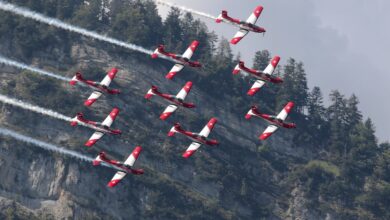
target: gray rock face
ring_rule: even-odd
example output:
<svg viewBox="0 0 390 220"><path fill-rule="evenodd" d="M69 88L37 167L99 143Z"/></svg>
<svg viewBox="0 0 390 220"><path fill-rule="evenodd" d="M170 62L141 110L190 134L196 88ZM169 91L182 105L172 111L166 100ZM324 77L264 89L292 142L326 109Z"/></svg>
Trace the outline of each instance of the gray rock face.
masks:
<svg viewBox="0 0 390 220"><path fill-rule="evenodd" d="M283 219L286 215L290 219L320 219L320 216L313 214L304 205L304 196L300 194L298 189L292 192L290 202L279 196L282 189L278 188L279 181L284 178L283 173L258 155L259 143L257 137L267 125L260 120L253 119L249 122L244 119L244 112L240 116L230 106L228 101L211 98L208 93L213 91L201 91L195 84L188 98L198 105L195 109L179 109L168 122L162 122L157 118L167 104L157 97L151 102L145 101L143 96L152 84L158 85L163 92L176 93L194 72L187 68L173 81L166 81L163 76L171 66L164 61L151 61L144 54L114 55L93 45L76 45L72 46L72 60L76 60L77 64L60 63L55 58L44 56L35 58L34 62L47 69L61 65L64 69L74 70L90 66L96 66L107 70L112 67L118 67L120 71L114 85L125 91L119 97L104 96L88 111L89 118L102 120L114 105L122 110L113 127L121 128L125 134L118 138L107 135L92 149L87 149L82 145L93 132L84 127L71 128L67 123L6 105L0 104L0 125L15 130L32 137L69 148L95 158L98 151L103 150L120 160L125 159L136 145L141 145L145 148L135 166L145 168L146 173L142 176L129 175L114 189L107 188L106 184L112 177L115 171L104 167L94 167L88 163L50 152L8 138L0 137L0 210L10 210L22 217L26 214L39 218L70 219L163 219L187 218L220 219L256 219L261 217L269 219ZM219 121L211 136L220 140L222 144L217 147L204 146L191 158L185 161L180 155L191 142L178 135L172 139L165 136L175 121L179 121L186 129L200 131L209 118L215 116ZM308 159L312 154L303 148L295 149L290 144L295 131L281 131L266 144L272 152L289 157ZM66 93L63 98L77 96L71 103L81 108L83 100L89 95L90 90L70 88L66 83L58 83L58 89ZM77 112L65 112L63 106L55 106L40 99L33 104L49 107L71 117ZM15 80L19 71L1 67L0 75L1 79ZM70 77L72 73L68 71L65 75ZM9 74L10 70L16 74Z"/></svg>

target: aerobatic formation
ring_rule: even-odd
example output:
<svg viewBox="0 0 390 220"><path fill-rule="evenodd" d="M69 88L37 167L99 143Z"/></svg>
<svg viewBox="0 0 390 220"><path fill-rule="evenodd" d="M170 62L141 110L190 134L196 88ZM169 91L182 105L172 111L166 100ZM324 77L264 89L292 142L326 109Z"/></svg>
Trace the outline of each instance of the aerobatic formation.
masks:
<svg viewBox="0 0 390 220"><path fill-rule="evenodd" d="M108 183L108 187L115 187L128 173L139 175L144 173L143 169L138 169L133 167L135 162L140 155L143 147L137 146L124 162L109 159L105 152L100 152L98 156L92 162L94 166L103 165L116 169L117 171L114 176ZM103 122L97 122L86 119L83 113L79 113L73 118L68 120L72 126L83 125L95 131L85 144L86 147L93 147L105 134L116 135L120 135L123 133L118 129L112 129L111 126L120 112L118 108L113 108L109 115L105 118ZM254 83L246 94L253 97L267 82L278 84L284 80L274 74L280 60L280 56L275 56L263 71L246 67L244 62L240 60L233 70L234 75L244 72L255 79ZM168 133L169 138L178 133L188 137L192 142L182 155L183 158L189 158L198 150L201 145L215 146L220 144L217 140L208 138L218 120L213 116L199 133L191 132L184 129L179 123L175 123ZM166 52L164 45L159 45L155 51L149 53L154 60L160 56L175 63L171 70L166 74L165 78L171 80L186 66L201 68L202 66L200 62L191 60L191 59L199 45L198 41L194 40L189 46L183 55ZM94 90L84 103L85 106L90 107L100 98L103 93L111 95L115 95L120 94L120 90L109 87L119 70L113 67L100 82L85 79L79 71L68 83L73 86L79 83ZM158 87L153 84L144 97L148 101L154 96L160 97L169 103L169 104L161 114L160 119L164 121L170 117L179 107L188 108L194 108L196 104L189 102L185 102L186 97L190 93L193 83L188 81L176 95L166 94L159 91ZM241 41L249 32L261 33L265 33L265 29L255 25L263 10L263 6L257 6L246 21L242 21L238 19L230 17L225 9L216 19L217 23L225 22L239 27L239 31L235 35L230 42L234 45ZM259 117L265 120L270 124L259 137L260 140L265 140L271 136L279 127L288 128L295 128L296 124L286 122L287 117L294 107L294 103L290 101L277 116L261 113L256 106L252 106L244 118L249 119L253 116ZM43 18L39 17L39 21L45 22L50 19L45 17ZM15 14L21 14L27 16L18 10ZM73 27L69 30L78 30L77 27ZM60 28L67 24L61 23Z"/></svg>

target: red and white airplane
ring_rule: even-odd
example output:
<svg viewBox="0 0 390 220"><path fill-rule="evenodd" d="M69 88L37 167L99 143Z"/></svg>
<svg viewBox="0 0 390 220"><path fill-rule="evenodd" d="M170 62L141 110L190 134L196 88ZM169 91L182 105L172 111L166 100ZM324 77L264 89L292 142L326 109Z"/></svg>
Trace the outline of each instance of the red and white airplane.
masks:
<svg viewBox="0 0 390 220"><path fill-rule="evenodd" d="M267 31L263 28L255 25L256 22L260 16L261 12L262 14L263 7L258 5L250 16L246 21L242 21L238 19L229 17L227 11L223 10L221 14L217 17L216 22L218 23L222 23L220 22L224 21L228 23L239 27L240 28L231 41L232 44L236 44L251 31L251 32L260 33L264 33Z"/></svg>
<svg viewBox="0 0 390 220"><path fill-rule="evenodd" d="M81 74L80 72L77 72L75 76L71 79L70 83L73 87L77 82L81 82L95 90L84 103L85 106L90 106L103 94L101 93L115 94L119 94L121 90L115 89L110 89L109 86L112 81L115 77L118 71L115 67L108 72L108 73L102 81L100 82L93 81L84 79Z"/></svg>
<svg viewBox="0 0 390 220"><path fill-rule="evenodd" d="M84 145L91 148L104 134L119 135L122 133L119 129L111 129L110 127L119 113L119 109L117 108L113 108L109 115L106 118L102 123L88 120L84 118L83 113L77 113L76 117L72 119L71 123L71 126L76 126L79 124L85 124L87 125L91 128L95 130L95 131L88 141Z"/></svg>
<svg viewBox="0 0 390 220"><path fill-rule="evenodd" d="M208 139L208 137L210 133L214 127L217 122L217 118L211 118L210 120L200 133L196 133L188 131L182 129L179 123L177 123L173 126L168 134L170 137L175 135L175 133L180 133L184 135L193 141L186 151L182 155L184 158L188 158L195 153L198 148L203 144L210 145L208 146L218 145L219 143L217 140L213 139Z"/></svg>
<svg viewBox="0 0 390 220"><path fill-rule="evenodd" d="M164 45L159 45L157 49L155 50L151 56L154 59L158 57L160 55L173 59L176 63L170 71L166 76L167 79L173 79L174 76L184 68L184 66L199 67L203 66L197 61L192 61L190 60L193 54L196 50L199 44L199 42L195 40L191 44L188 48L183 55L180 55L172 53L166 52L164 48Z"/></svg>
<svg viewBox="0 0 390 220"><path fill-rule="evenodd" d="M288 128L288 129L292 128L296 128L296 124L294 123L286 123L285 120L290 112L294 106L294 102L288 102L287 104L280 113L276 116L264 114L259 112L256 106L252 106L250 110L248 112L245 117L245 118L250 120L251 116L256 116L264 119L270 123L272 123L266 129L259 137L260 140L265 140L269 137L280 127Z"/></svg>
<svg viewBox="0 0 390 220"><path fill-rule="evenodd" d="M155 95L159 96L167 100L171 103L164 111L160 116L160 120L165 120L170 116L177 110L178 106L182 106L186 108L194 108L196 104L190 103L183 102L190 91L192 86L192 82L188 81L184 86L179 92L177 95L164 94L158 91L158 89L156 86L152 86L152 87L147 93L145 96L146 99L151 99L152 96Z"/></svg>
<svg viewBox="0 0 390 220"><path fill-rule="evenodd" d="M276 77L272 75L274 72L280 60L280 56L275 56L271 61L267 67L262 71L252 69L245 67L244 62L240 61L239 62L234 69L233 72L235 75L243 71L249 74L257 79L251 88L247 93L250 97L256 94L267 81L274 83L281 83L284 81L280 77Z"/></svg>
<svg viewBox="0 0 390 220"><path fill-rule="evenodd" d="M102 163L109 165L118 170L114 176L108 184L108 187L112 187L111 188L115 186L129 173L137 175L140 175L144 173L144 169L134 169L133 166L135 162L138 158L142 150L141 146L137 146L123 163L119 161L114 160L107 158L106 153L104 152L100 152L98 156L93 161L93 165L96 166L100 165Z"/></svg>

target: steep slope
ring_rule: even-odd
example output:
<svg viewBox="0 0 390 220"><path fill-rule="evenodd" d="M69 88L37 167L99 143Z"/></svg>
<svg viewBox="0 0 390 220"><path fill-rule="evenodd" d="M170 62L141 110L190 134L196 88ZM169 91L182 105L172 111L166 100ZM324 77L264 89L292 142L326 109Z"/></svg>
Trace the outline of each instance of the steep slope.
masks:
<svg viewBox="0 0 390 220"><path fill-rule="evenodd" d="M113 84L124 92L118 96L104 96L95 103L93 108L88 109L81 105L90 93L88 89L71 87L67 84L4 66L0 68L0 93L51 109L71 117L81 110L91 119L103 119L114 106L119 107L121 111L113 126L122 130L124 134L119 138L107 135L90 150L82 145L92 133L89 129L81 127L74 128L64 122L1 103L0 125L38 139L63 146L93 157L102 149L118 159L125 158L137 144L145 148L135 166L146 168L143 176L129 176L113 189L106 188L106 184L113 174L113 170L102 167L96 168L89 164L61 155L45 151L9 138L0 137L0 197L1 217L15 217L24 219L30 214L37 218L112 219L263 219L341 219L371 216L336 195L329 193L334 189L342 191L342 181L347 182L344 165L331 158L336 155L330 143L313 144L308 141L316 138L307 124L312 116L294 112L291 117L298 122L298 130L281 130L268 141L260 142L257 137L267 125L261 120L246 121L243 117L253 102L259 102L265 111L273 111L278 107L266 100L283 99L275 94L275 87L266 88L261 95L252 99L246 98L247 85L243 79L231 76L232 58L220 61L221 56L207 57L209 48L200 47L202 61L213 60L201 71L185 68L172 82L163 78L173 64L167 61L150 59L147 55L129 51L76 35L67 33L5 13L1 22L8 25L3 27L0 46L2 54L69 77L77 70L81 70L89 78L101 79L112 66L120 70ZM216 147L203 146L191 159L182 159L181 154L191 142L180 136L168 138L167 134L174 122L179 122L187 129L196 131L201 129L210 117L217 117L219 121L211 136L222 143ZM165 92L176 93L188 79L194 82L193 90L187 98L198 106L194 109L179 109L166 123L157 119L167 103L157 97L147 102L143 97L153 83ZM129 34L129 39L153 49L158 34L152 35L147 25L132 26L126 23L128 16L138 22L144 17L139 13L126 14L127 10L123 7L110 30L115 36L124 38L125 33L118 35L118 29ZM81 22L92 20L84 26L95 24L104 29L111 19L97 19L93 4L80 6L80 11L70 11ZM171 48L179 51L195 37L205 37L203 31L197 36L189 36L181 42L173 42L181 36L162 36ZM229 48L220 47L218 52L229 58ZM354 198L358 193L344 190L345 198ZM213 66L226 66L226 71L213 71ZM121 1L112 1L111 10L118 10L116 4L121 5ZM145 28L145 36L131 30ZM326 140L329 134L325 133L317 141ZM320 121L317 125L328 127L328 122ZM45 5L36 9L46 11L49 6ZM58 13L59 17L72 18L72 16ZM76 7L77 3L69 1L69 5ZM58 3L60 10L69 11ZM295 83L287 80L286 87ZM163 25L169 33L168 24ZM18 28L13 31L13 22ZM345 154L340 159L347 161ZM29 30L35 26L38 30ZM28 3L34 5L37 1ZM354 167L352 163L347 168Z"/></svg>

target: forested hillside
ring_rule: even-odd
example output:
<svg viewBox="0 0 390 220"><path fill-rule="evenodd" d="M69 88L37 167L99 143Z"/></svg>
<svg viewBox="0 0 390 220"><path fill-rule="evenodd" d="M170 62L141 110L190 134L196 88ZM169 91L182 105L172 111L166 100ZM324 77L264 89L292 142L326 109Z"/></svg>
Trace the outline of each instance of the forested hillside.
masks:
<svg viewBox="0 0 390 220"><path fill-rule="evenodd" d="M113 170L101 168L57 154L41 150L9 138L0 137L0 219L57 219L62 218L93 219L390 219L390 143L378 143L375 134L375 127L371 120L360 112L358 96L346 97L336 90L324 95L319 87L308 88L304 62L284 57L276 73L284 79L283 84L268 84L254 98L246 95L252 81L251 77L231 74L240 57L233 54L228 41L219 37L200 20L173 8L164 21L159 17L154 1L107 0L91 1L65 0L48 1L42 0L15 0L8 1L66 22L153 50L160 44L165 44L167 51L182 52L195 39L201 43L193 58L204 64L203 69L185 68L172 83L163 78L173 64L165 60L152 60L149 56L71 33L0 10L0 54L4 56L70 77L79 69L90 78L100 78L112 67L118 67L120 71L114 85L125 92L117 97L104 97L92 108L87 109L81 104L91 91L71 88L68 84L0 64L0 93L51 109L72 117L79 111L96 119L102 118L116 105L122 110L115 125L125 131L121 138L106 137L92 149L87 149L82 145L92 132L85 128L73 128L63 122L0 103L0 126L12 129L32 137L69 148L93 157L102 150L119 159L123 159L135 145L142 145L145 149L136 166L145 168L146 172L144 176L130 176L114 189L107 189L106 184L113 174ZM204 147L187 161L180 156L190 142L181 137L169 138L165 136L174 122L179 122L188 129L199 130L213 115L220 120L212 136L222 143L217 147ZM194 83L194 91L187 97L198 106L193 110L181 109L166 123L157 118L167 103L158 100L146 101L143 97L152 83L173 94L189 79ZM267 127L264 122L256 119L248 121L243 118L251 105L256 104L265 113L277 113L289 101L294 101L296 105L288 120L297 123L297 129L281 129L268 140L263 142L256 138ZM253 56L253 68L264 69L273 55L272 51L260 50ZM324 99L329 99L329 105L324 106Z"/></svg>

